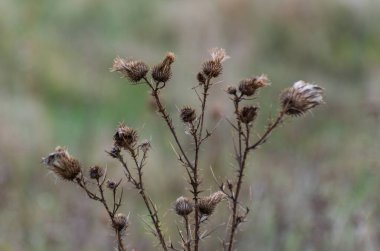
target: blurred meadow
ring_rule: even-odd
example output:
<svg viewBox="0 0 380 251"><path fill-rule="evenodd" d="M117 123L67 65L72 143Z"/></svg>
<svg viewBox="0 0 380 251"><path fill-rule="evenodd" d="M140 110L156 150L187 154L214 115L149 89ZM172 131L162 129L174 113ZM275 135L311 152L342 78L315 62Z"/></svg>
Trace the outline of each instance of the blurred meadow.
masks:
<svg viewBox="0 0 380 251"><path fill-rule="evenodd" d="M158 206L167 235L174 242L180 240L175 226L181 221L172 210L174 200L181 195L189 195L183 169L178 163L170 145L172 138L150 104L148 89L143 86L131 86L117 75L108 72L116 55L140 59L151 65L160 61L168 50L177 55L172 79L163 93L168 110L172 112L176 128L183 132L184 127L178 118L178 106L197 103L191 88L197 84L195 76L212 47L224 47L231 58L225 63L220 85L215 86L207 111L211 114L208 124L212 128L223 116L232 117L232 104L223 90L229 84L237 84L240 79L264 73L273 81L253 103L259 103L261 108L257 127L258 133L262 132L268 120L279 108L278 94L299 79L317 83L326 89L326 104L303 117L288 120L282 127L276 130L269 141L253 154L246 174L243 201L252 208L248 220L238 234L237 250L257 250L292 251L296 250L375 251L380 249L380 95L380 2L376 0L329 0L313 1L291 0L214 0L210 1L158 0L121 1L77 0L56 1L42 0L0 0L0 250L9 251L79 250L114 250L115 242L106 214L100 205L88 199L81 190L57 178L39 162L58 145L67 146L71 154L79 159L85 168L97 164L108 168L109 175L116 179L124 174L118 164L104 152L112 147L112 134L120 121L138 129L140 136L151 140L152 149L145 173L147 189ZM211 165L218 178L233 176L231 130L223 119L202 152L203 194L218 190L210 171ZM121 212L131 215L126 242L130 250L156 250L155 242L143 222L147 213L137 192L125 183L125 198ZM211 218L210 224L216 226L229 216L224 203ZM222 250L216 238L207 238L202 244L205 250ZM224 236L224 228L217 227L212 237Z"/></svg>

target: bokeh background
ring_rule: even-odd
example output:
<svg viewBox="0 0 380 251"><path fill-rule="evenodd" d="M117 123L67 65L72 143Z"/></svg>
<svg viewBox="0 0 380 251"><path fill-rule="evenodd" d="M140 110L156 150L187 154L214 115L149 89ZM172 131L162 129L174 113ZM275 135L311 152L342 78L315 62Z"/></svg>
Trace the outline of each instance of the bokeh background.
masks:
<svg viewBox="0 0 380 251"><path fill-rule="evenodd" d="M168 50L177 54L173 79L163 93L168 110L172 112L176 126L180 133L184 128L177 118L178 108L185 104L197 104L191 88L196 84L195 75L208 55L208 49L217 46L225 48L231 57L225 64L224 73L210 98L208 126L213 127L222 116L231 117L231 104L222 90L228 84L235 84L243 78L266 72L272 81L272 87L264 89L258 99L250 102L260 104L261 112L256 131L261 133L267 121L278 109L278 93L299 79L318 83L326 89L326 104L301 118L289 120L273 134L272 138L251 157L245 180L243 199L252 209L247 223L243 225L238 236L237 250L334 250L339 251L380 250L380 160L379 156L380 142L380 3L375 0L324 0L318 1L284 0L265 1L231 0L194 1L174 0L105 1L101 0L0 0L0 250L9 251L32 250L113 250L115 243L103 207L88 199L80 189L57 178L40 164L41 157L52 151L56 145L63 145L87 167L97 164L107 167L111 178L122 177L120 166L105 153L112 145L113 132L120 120L138 129L142 139L151 139L153 147L145 173L147 189L158 206L168 235L175 244L178 239L175 226L181 222L171 209L176 197L187 194L185 177L170 146L172 138L150 104L149 94L144 86L131 86L117 75L108 72L116 55L141 59L151 65L160 61ZM203 151L203 187L205 195L217 189L209 168L213 168L217 176L223 179L233 175L231 130L223 119ZM131 215L127 241L130 249L155 250L155 240L149 235L143 221L147 213L134 189L124 183L126 197L121 212ZM223 228L218 225L227 220L226 204L221 204L209 225L216 228L215 237L223 237ZM204 250L222 250L216 238L208 238L203 242ZM189 137L181 133L184 141Z"/></svg>

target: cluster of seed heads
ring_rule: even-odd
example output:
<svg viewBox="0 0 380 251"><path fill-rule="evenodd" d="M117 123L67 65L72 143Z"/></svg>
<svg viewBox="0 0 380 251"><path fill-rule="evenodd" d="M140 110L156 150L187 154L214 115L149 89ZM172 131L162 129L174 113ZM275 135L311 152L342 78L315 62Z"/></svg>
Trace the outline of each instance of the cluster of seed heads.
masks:
<svg viewBox="0 0 380 251"><path fill-rule="evenodd" d="M200 198L198 205L198 209L201 214L207 216L211 215L214 211L216 207L226 196L223 192L219 191L208 196ZM190 200L190 199L187 198L182 196L176 200L174 208L175 208L175 212L180 216L186 216L190 214L193 210L194 206Z"/></svg>

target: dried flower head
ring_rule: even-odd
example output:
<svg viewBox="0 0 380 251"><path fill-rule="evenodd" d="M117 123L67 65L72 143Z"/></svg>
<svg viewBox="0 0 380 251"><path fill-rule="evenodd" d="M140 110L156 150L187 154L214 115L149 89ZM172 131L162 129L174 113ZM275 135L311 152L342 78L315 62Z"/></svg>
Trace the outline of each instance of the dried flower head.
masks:
<svg viewBox="0 0 380 251"><path fill-rule="evenodd" d="M128 219L124 214L120 213L119 213L114 216L112 226L115 230L121 232L125 231L125 230L128 226Z"/></svg>
<svg viewBox="0 0 380 251"><path fill-rule="evenodd" d="M118 128L115 134L114 135L114 144L120 148L129 149L134 147L137 141L138 137L137 131L131 128L130 128L123 123L121 123Z"/></svg>
<svg viewBox="0 0 380 251"><path fill-rule="evenodd" d="M223 192L219 191L209 195L211 196L204 197L199 200L198 207L199 212L204 215L210 215L213 213L216 206L220 201L226 197L226 196Z"/></svg>
<svg viewBox="0 0 380 251"><path fill-rule="evenodd" d="M218 77L221 73L223 69L222 62L223 62L229 58L224 49L220 48L212 48L210 52L211 56L211 60L205 61L207 62L203 63L203 67L202 72L203 70L204 75L210 78L214 78Z"/></svg>
<svg viewBox="0 0 380 251"><path fill-rule="evenodd" d="M170 52L166 54L166 56L162 62L157 65L153 67L152 72L152 78L157 82L161 83L166 83L170 78L172 74L171 71L171 64L175 61L175 57L174 53Z"/></svg>
<svg viewBox="0 0 380 251"><path fill-rule="evenodd" d="M227 93L231 95L235 95L237 93L237 89L233 86L228 86L226 90Z"/></svg>
<svg viewBox="0 0 380 251"><path fill-rule="evenodd" d="M323 103L323 88L313 84L308 83L304 81L300 80L301 81L295 82L293 86L283 91L280 96L281 101L283 109L284 109L286 114L294 116L298 116L302 115L307 111L316 106Z"/></svg>
<svg viewBox="0 0 380 251"><path fill-rule="evenodd" d="M133 60L123 59L119 57L115 57L113 66L111 69L112 72L116 71L119 72L129 79L133 82L137 82L141 80L141 79L145 77L149 70L149 68L144 62L140 61Z"/></svg>
<svg viewBox="0 0 380 251"><path fill-rule="evenodd" d="M182 108L180 112L180 116L183 122L185 123L189 123L193 122L196 118L196 113L194 109L188 106L186 106Z"/></svg>
<svg viewBox="0 0 380 251"><path fill-rule="evenodd" d="M54 172L60 177L65 180L69 180L72 181L81 172L81 168L79 162L75 158L71 157L66 148L65 148L58 146L53 153L51 153L46 157L42 159L43 163L48 166L48 168Z"/></svg>
<svg viewBox="0 0 380 251"><path fill-rule="evenodd" d="M222 65L220 62L216 62L211 60L207 61L203 64L203 73L207 76L211 78L211 77L215 78L218 77L221 73L223 69Z"/></svg>
<svg viewBox="0 0 380 251"><path fill-rule="evenodd" d="M243 95L250 96L254 95L258 89L270 85L270 82L266 75L262 74L262 75L252 78L248 78L240 81L239 88L240 91Z"/></svg>
<svg viewBox="0 0 380 251"><path fill-rule="evenodd" d="M255 85L256 78L246 78L248 79L241 80L239 84L239 90L243 95L250 96L254 95L257 89Z"/></svg>
<svg viewBox="0 0 380 251"><path fill-rule="evenodd" d="M257 114L259 108L256 106L249 105L241 108L239 112L238 117L241 122L246 124L250 123L256 118Z"/></svg>
<svg viewBox="0 0 380 251"><path fill-rule="evenodd" d="M91 179L97 179L101 178L104 174L104 169L98 166L94 166L90 168L89 173Z"/></svg>
<svg viewBox="0 0 380 251"><path fill-rule="evenodd" d="M111 180L107 180L106 184L108 189L113 190L115 190L117 188L118 184L115 182Z"/></svg>
<svg viewBox="0 0 380 251"><path fill-rule="evenodd" d="M191 202L188 198L182 196L178 198L177 199L175 205L175 210L177 215L184 216L186 216L190 214L193 210L193 206Z"/></svg>

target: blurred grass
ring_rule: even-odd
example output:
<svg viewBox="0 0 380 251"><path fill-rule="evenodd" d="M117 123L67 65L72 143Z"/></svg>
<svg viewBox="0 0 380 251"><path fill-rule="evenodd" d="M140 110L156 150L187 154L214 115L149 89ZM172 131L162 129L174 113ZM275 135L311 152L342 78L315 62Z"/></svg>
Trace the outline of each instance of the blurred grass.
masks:
<svg viewBox="0 0 380 251"><path fill-rule="evenodd" d="M287 122L262 149L257 152L247 173L245 194L253 209L250 220L240 234L239 250L249 250L253 245L258 250L377 250L380 246L380 212L377 192L379 188L379 112L380 46L380 5L375 1L329 1L307 2L295 0L277 1L190 1L116 1L111 3L98 0L63 1L57 2L42 0L2 0L0 4L0 198L0 250L112 250L113 238L106 226L106 216L99 206L87 200L80 191L48 174L39 163L39 159L59 144L69 146L70 150L86 167L96 163L107 165L114 178L121 172L104 152L112 143L112 133L118 122L123 121L139 129L142 138L152 138L153 151L146 173L148 188L158 203L168 229L175 229L170 207L175 198L185 193L183 175L170 148L170 137L149 105L149 95L143 86L127 86L126 81L107 71L116 55L134 57L154 65L169 49L178 55L173 78L164 94L169 110L175 113L182 104L194 103L190 88L195 84L194 77L209 48L219 46L226 48L232 59L226 62L222 85L211 98L210 110L228 114L231 110L228 100L220 89L227 84L236 83L242 78L266 72L273 82L272 87L263 91L258 101L261 105L259 128L265 126L268 117L276 113L278 92L298 79L314 81L326 88L327 104L304 118ZM221 177L232 174L229 128L222 124L204 152L205 193L216 189L207 166L211 164ZM137 250L150 250L152 238L144 234L144 226L139 217L146 214L134 190L127 193L123 212L131 212L131 229L128 239ZM216 241L207 240L204 247L218 249ZM211 224L226 217L226 212L218 212ZM215 235L223 236L223 232L218 230ZM175 232L171 232L172 239L177 239ZM177 128L182 125L176 120Z"/></svg>

